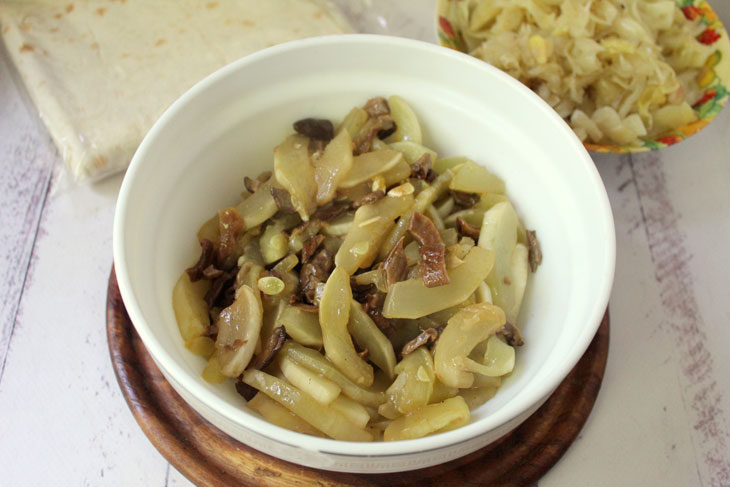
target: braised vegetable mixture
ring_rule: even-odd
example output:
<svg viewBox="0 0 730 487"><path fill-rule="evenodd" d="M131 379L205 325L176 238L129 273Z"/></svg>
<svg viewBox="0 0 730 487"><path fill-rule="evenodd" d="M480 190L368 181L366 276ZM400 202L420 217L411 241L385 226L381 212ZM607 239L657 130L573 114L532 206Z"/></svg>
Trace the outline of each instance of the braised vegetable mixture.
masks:
<svg viewBox="0 0 730 487"><path fill-rule="evenodd" d="M208 360L201 375L212 384L231 378L250 408L272 423L302 433L348 441L404 440L451 430L469 423L470 410L490 399L515 365L515 349L524 343L516 325L530 270L534 273L542 258L535 233L525 229L505 193L505 183L480 165L464 157L439 158L435 151L422 145L421 128L415 113L401 97L374 98L351 110L339 125L317 118L294 122L295 132L274 149L273 170L245 180L241 203L221 210L197 232L201 248L200 260L182 274L173 291L173 305L180 332L188 349Z"/></svg>
<svg viewBox="0 0 730 487"><path fill-rule="evenodd" d="M696 121L698 117L692 106L702 99L703 91L699 85L708 59L715 50L710 44L715 40L705 38L706 25L692 18L687 2L663 0L459 0L447 2L446 16L460 35L466 52L501 69L531 88L553 107L570 125L581 140L594 143L626 145L640 144L640 139L651 139Z"/></svg>

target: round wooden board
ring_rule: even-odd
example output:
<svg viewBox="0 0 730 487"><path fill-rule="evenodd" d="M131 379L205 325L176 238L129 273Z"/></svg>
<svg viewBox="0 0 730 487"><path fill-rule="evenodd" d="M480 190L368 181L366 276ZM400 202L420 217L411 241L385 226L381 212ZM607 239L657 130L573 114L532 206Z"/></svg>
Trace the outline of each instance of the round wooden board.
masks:
<svg viewBox="0 0 730 487"><path fill-rule="evenodd" d="M303 467L271 457L233 439L209 423L188 406L163 377L136 332L128 316L120 295L113 268L109 281L107 301L107 332L111 359L123 394L135 418L152 443L172 465L198 486L244 486L259 487L316 485L322 487L369 486L418 486L422 487L473 486L528 486L533 484L558 461L576 437L589 415L600 388L607 359L609 339L609 319L607 311L593 341L580 361L545 404L517 428L497 441L471 454L448 463L424 469L400 473L382 474L351 474L332 472Z"/></svg>

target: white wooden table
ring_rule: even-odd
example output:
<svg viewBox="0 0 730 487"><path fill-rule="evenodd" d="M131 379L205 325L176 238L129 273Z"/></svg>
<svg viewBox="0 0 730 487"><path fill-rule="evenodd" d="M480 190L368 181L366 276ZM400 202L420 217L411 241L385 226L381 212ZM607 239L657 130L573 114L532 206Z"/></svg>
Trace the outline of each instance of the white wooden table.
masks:
<svg viewBox="0 0 730 487"><path fill-rule="evenodd" d="M730 229L730 108L726 108L710 126L686 142L661 151L632 156L595 156L595 161L607 188L616 220L618 253L615 283L611 300L611 343L606 375L596 405L581 434L561 461L539 482L539 486L730 486L730 477ZM135 422L120 393L109 360L105 332L105 292L112 261L112 218L121 175L92 186L71 182L3 52L0 56L0 397L0 486L165 486L190 485L152 446ZM392 7L384 19L373 14L389 3L383 0L344 2L354 20L369 29L434 41L431 0ZM718 0L712 2L726 25L730 25L730 1Z"/></svg>

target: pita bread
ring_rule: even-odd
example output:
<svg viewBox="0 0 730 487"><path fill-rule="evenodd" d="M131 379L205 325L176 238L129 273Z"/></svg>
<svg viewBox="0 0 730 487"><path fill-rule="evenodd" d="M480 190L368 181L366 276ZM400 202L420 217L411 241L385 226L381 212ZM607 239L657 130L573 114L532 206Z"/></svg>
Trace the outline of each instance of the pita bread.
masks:
<svg viewBox="0 0 730 487"><path fill-rule="evenodd" d="M279 43L305 37L351 32L350 26L327 0L231 0L209 1L179 0L79 0L62 4L52 0L0 1L0 24L5 45L63 158L76 178L96 180L126 168L134 152L151 125L172 102L195 83L218 68L255 51Z"/></svg>

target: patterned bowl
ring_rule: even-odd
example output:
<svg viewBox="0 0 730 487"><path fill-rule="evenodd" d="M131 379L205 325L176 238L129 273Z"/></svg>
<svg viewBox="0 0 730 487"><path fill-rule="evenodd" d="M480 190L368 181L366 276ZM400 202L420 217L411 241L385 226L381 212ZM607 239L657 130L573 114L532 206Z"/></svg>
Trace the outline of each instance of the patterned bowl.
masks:
<svg viewBox="0 0 730 487"><path fill-rule="evenodd" d="M730 41L726 30L715 12L705 0L677 0L677 6L687 19L702 24L706 29L696 38L702 43L716 48L705 60L703 69L696 80L703 93L698 100L688 100L699 119L687 125L670 130L653 139L642 139L639 145L616 145L583 143L588 151L602 153L634 153L663 148L681 141L698 132L712 121L728 100L728 92L730 88ZM454 26L448 17L449 4L464 0L439 0L437 10L437 33L441 45L460 51L466 52L461 32Z"/></svg>

